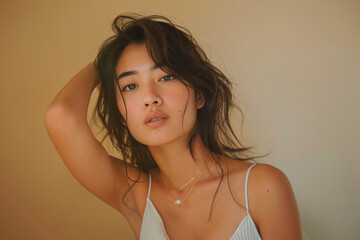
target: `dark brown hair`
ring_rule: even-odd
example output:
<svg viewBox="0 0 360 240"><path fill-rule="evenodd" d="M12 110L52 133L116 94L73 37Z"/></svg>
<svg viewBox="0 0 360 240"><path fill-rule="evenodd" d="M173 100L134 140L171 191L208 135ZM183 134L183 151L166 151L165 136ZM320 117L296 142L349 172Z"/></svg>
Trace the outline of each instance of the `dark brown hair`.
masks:
<svg viewBox="0 0 360 240"><path fill-rule="evenodd" d="M125 48L130 44L145 44L148 52L155 64L171 74L185 80L194 90L196 96L203 96L206 104L197 111L197 122L193 130L188 145L192 154L193 152L192 146L196 136L200 136L203 143L212 155L215 162L220 166L223 178L223 171L215 155L223 156L238 160L247 160L252 159L247 153L249 149L243 146L236 136L230 124L229 113L232 108L240 109L234 104L232 94L232 84L224 74L210 62L205 53L194 39L189 31L172 23L169 19L162 16L119 15L113 22L112 27L115 34L104 42L100 49L96 59L96 67L101 79L101 85L99 91L99 96L96 107L96 111L112 143L120 152L126 162L146 172L157 166L147 146L136 141L127 128L126 121L120 113L116 102L116 87L118 87L116 72L117 62Z"/></svg>

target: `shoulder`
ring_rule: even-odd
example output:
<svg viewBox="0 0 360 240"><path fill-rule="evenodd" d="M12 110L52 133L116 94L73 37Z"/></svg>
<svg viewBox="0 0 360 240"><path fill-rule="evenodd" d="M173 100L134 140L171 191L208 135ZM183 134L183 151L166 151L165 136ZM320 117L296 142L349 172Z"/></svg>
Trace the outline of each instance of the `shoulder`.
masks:
<svg viewBox="0 0 360 240"><path fill-rule="evenodd" d="M291 185L286 175L279 169L275 167L268 164L258 164L253 167L249 173L248 186L249 196L252 206L256 206L256 209L251 209L255 212L258 212L258 209L270 208L273 205L277 203L282 201L286 201L293 193Z"/></svg>
<svg viewBox="0 0 360 240"><path fill-rule="evenodd" d="M127 217L133 214L134 210L140 214L141 214L144 208L147 194L149 186L149 174L141 170L114 157L111 157L112 163L116 166L118 173L115 179L116 183L116 190L117 202L118 204L114 207Z"/></svg>
<svg viewBox="0 0 360 240"><path fill-rule="evenodd" d="M289 181L286 175L279 169L275 167L268 164L256 164L250 172L251 176L251 183L253 191L257 193L265 196L270 195L284 191L286 191L289 186Z"/></svg>
<svg viewBox="0 0 360 240"><path fill-rule="evenodd" d="M253 191L256 190L256 193L262 193L260 192L268 193L270 189L278 188L278 187L288 183L288 180L285 174L279 169L275 167L268 164L258 163L255 164L250 162L240 162L235 160L230 163L232 171L236 176L245 178L245 177L248 172L248 182L249 186Z"/></svg>
<svg viewBox="0 0 360 240"><path fill-rule="evenodd" d="M282 171L275 167L267 164L258 164L252 168L249 175L248 188L249 210L259 230L262 237L283 236L292 237L290 238L283 238L286 239L299 239L293 237L301 235L300 227L300 223L298 209L292 187L286 175Z"/></svg>
<svg viewBox="0 0 360 240"><path fill-rule="evenodd" d="M250 202L254 205L258 202L262 204L262 200L272 198L270 197L278 198L283 195L287 193L291 190L291 186L287 177L281 170L275 167L268 164L258 163L255 164L247 162L234 162L231 168L233 173L232 176L236 178L236 182L242 182L247 180L248 192Z"/></svg>
<svg viewBox="0 0 360 240"><path fill-rule="evenodd" d="M134 166L120 159L113 156L110 156L113 166L117 169L117 173L118 173L117 177L123 177L119 179L116 179L119 181L118 184L122 184L126 183L128 187L132 186L136 187L140 186L144 188L144 187L148 185L149 174Z"/></svg>

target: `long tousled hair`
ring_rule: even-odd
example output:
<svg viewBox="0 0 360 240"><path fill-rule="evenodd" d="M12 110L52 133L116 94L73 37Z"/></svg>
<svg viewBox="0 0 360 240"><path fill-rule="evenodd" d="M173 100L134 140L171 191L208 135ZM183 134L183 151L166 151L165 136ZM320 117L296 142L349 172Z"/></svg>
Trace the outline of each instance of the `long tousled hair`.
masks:
<svg viewBox="0 0 360 240"><path fill-rule="evenodd" d="M202 96L205 101L204 106L197 111L197 121L192 132L188 145L191 153L193 153L193 142L198 135L214 160L219 166L222 172L221 181L223 177L223 170L219 163L218 155L242 161L252 159L248 154L249 148L243 146L235 134L230 122L229 114L231 109L236 108L242 113L233 100L232 91L232 85L228 78L217 68L212 64L204 52L188 30L176 25L163 16L118 15L113 21L112 28L115 34L103 43L96 58L95 65L100 77L101 82L96 107L96 111L112 143L121 154L126 163L136 167L145 172L158 167L147 146L139 142L132 136L127 127L126 121L119 111L116 98L116 89L118 85L116 71L117 63L125 48L131 44L145 44L149 55L155 64L170 74L186 81L194 90L196 96Z"/></svg>

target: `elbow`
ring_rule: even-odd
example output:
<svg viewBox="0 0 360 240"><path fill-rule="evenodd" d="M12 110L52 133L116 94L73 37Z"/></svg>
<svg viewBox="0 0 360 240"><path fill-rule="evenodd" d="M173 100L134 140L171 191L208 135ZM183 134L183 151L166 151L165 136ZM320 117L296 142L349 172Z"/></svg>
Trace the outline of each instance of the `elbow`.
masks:
<svg viewBox="0 0 360 240"><path fill-rule="evenodd" d="M47 109L44 116L44 124L46 129L49 134L52 132L65 127L69 127L74 126L76 125L78 121L75 114L72 111L66 104L62 103L57 103L59 104L51 104Z"/></svg>

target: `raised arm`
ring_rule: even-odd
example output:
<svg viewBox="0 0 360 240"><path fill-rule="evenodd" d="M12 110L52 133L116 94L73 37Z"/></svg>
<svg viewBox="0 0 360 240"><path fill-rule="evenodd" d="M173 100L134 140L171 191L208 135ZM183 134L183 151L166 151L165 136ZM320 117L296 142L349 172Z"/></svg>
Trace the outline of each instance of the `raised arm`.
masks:
<svg viewBox="0 0 360 240"><path fill-rule="evenodd" d="M82 185L99 198L120 211L123 206L121 199L122 195L129 187L129 183L126 179L123 168L123 161L110 156L103 147L97 140L90 129L87 120L87 112L91 94L98 83L98 75L93 63L90 63L77 73L64 87L56 96L46 111L45 120L45 126L52 141L65 164L72 174ZM129 168L130 171L137 172L136 168Z"/></svg>

